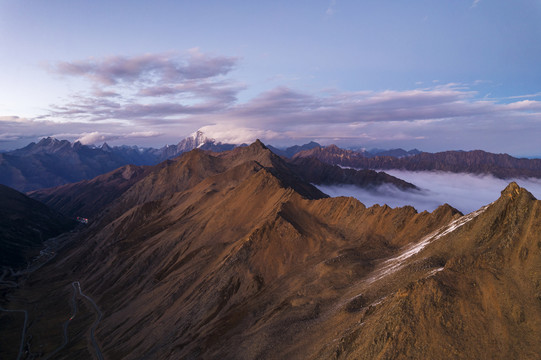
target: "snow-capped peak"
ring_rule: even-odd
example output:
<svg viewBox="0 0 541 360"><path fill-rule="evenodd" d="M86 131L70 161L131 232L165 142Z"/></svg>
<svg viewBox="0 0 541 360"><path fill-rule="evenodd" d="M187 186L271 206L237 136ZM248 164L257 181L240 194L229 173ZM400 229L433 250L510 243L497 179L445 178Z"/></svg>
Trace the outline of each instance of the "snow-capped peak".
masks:
<svg viewBox="0 0 541 360"><path fill-rule="evenodd" d="M196 132L192 133L190 137L194 140L193 141L194 148L199 148L205 144L206 143L216 143L216 140L212 138L208 138L201 130L197 130Z"/></svg>

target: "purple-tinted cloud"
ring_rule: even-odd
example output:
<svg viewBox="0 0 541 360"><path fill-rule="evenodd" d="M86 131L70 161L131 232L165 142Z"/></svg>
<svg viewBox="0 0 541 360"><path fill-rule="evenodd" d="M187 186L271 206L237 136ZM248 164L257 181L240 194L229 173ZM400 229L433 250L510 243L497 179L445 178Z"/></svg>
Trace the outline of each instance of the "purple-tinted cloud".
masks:
<svg viewBox="0 0 541 360"><path fill-rule="evenodd" d="M425 150L457 148L469 149L480 147L478 139L483 137L483 144L488 151L502 144L510 133L519 132L531 141L539 136L538 124L541 119L541 103L532 96L501 100L481 98L465 84L448 84L402 91L345 91L305 92L282 86L265 91L243 103L237 103L237 96L246 86L225 77L236 65L237 59L232 57L212 56L193 50L183 57L166 54L149 54L131 57L121 56L58 64L56 70L64 74L91 79L88 93L74 96L69 102L51 107L51 112L34 120L72 121L104 127L85 129L86 133L113 133L105 127L114 124L124 131L120 139L128 132L142 133L151 130L161 134L179 134L177 138L206 126L224 138L232 139L243 128L243 139L255 134L274 141L281 136L290 143L312 140L329 143L389 147L419 147Z"/></svg>
<svg viewBox="0 0 541 360"><path fill-rule="evenodd" d="M120 56L113 56L101 59L92 59L68 62L60 62L52 67L54 71L60 74L70 76L83 76L103 85L114 85L119 83L150 82L173 83L189 79L205 79L227 74L234 68L237 62L237 57L212 56L200 53L197 49L192 49L186 58L182 58L173 54L148 54L130 57Z"/></svg>
<svg viewBox="0 0 541 360"><path fill-rule="evenodd" d="M59 105L51 105L51 113L39 119L60 119L92 122L139 121L147 124L150 120L155 124L168 122L173 117L179 119L187 115L202 114L211 114L230 108L237 100L237 93L243 89L242 85L221 77L232 70L237 62L236 58L203 54L198 49L191 49L184 58L170 54L149 54L131 57L118 56L57 64L55 68L57 72L67 75L83 77L91 80L91 91L86 95L75 95L70 102Z"/></svg>
<svg viewBox="0 0 541 360"><path fill-rule="evenodd" d="M329 96L318 96L305 94L281 87L262 94L246 104L236 107L233 111L236 116L247 117L253 117L279 123L289 123L293 121L316 123L345 123L399 121L410 121L432 119L439 119L479 115L497 110L492 102L472 100L474 93L450 87L405 91L363 92L348 92L333 94Z"/></svg>
<svg viewBox="0 0 541 360"><path fill-rule="evenodd" d="M179 84L171 85L161 85L141 88L137 93L138 96L147 97L179 96L185 99L205 99L223 103L228 105L234 103L237 99L236 94L245 87L229 81L192 81L186 81Z"/></svg>
<svg viewBox="0 0 541 360"><path fill-rule="evenodd" d="M118 93L113 91L109 91L97 88L92 91L92 95L98 97L119 97L122 96Z"/></svg>

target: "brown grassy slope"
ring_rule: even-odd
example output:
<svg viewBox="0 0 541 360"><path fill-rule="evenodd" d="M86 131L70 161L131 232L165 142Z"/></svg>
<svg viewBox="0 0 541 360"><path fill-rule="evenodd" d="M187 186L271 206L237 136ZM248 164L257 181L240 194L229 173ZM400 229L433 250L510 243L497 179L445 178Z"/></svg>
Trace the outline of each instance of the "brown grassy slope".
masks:
<svg viewBox="0 0 541 360"><path fill-rule="evenodd" d="M355 199L347 198L308 200L283 184L293 178L267 149L254 147L235 151L218 158L209 158L207 153L195 152L182 166L178 162L141 181L127 191L115 205L126 210L112 222L97 224L87 231L92 234L86 244L73 251L64 264L83 276L81 280L109 315L104 320L99 332L105 351L113 357L139 358L143 353L155 359L195 355L204 357L227 356L235 358L265 357L270 358L288 354L299 341L299 333L319 324L352 283L368 275L378 259L391 255L402 246L449 222L458 213L449 207L442 207L438 212L417 214L413 208L392 209L386 206L367 209ZM308 185L300 183L297 187L319 194ZM201 174L200 181L192 180ZM142 202L132 207L125 205ZM194 177L184 176L188 171Z"/></svg>
<svg viewBox="0 0 541 360"><path fill-rule="evenodd" d="M80 281L86 292L95 299L105 314L96 334L106 358L141 359L199 358L250 359L363 358L368 359L415 358L535 358L540 352L540 241L538 235L541 226L539 201L513 183L502 194L500 199L480 212L464 216L445 204L432 213L418 213L411 207L392 209L386 206L366 207L353 198L325 198L304 182L290 186L296 175L263 147L258 144L215 157L198 151L145 177L111 204L108 215L89 227L60 259L41 274L63 272ZM313 196L301 196L294 188L302 189ZM427 245L418 252L410 251L420 244ZM32 324L38 329L44 318Z"/></svg>
<svg viewBox="0 0 541 360"><path fill-rule="evenodd" d="M426 270L424 276L415 278L411 276L416 269L413 265L396 275L408 280L398 291L389 293L381 305L365 310L360 324L355 325L348 334L339 338L335 346L329 346L320 352L318 357L373 359L441 358L456 359L537 359L541 353L541 344L538 340L541 332L541 241L539 235L541 228L541 204L529 193L514 183L502 192L502 197L472 221L430 245L418 258L425 260L439 256L443 270L433 273Z"/></svg>

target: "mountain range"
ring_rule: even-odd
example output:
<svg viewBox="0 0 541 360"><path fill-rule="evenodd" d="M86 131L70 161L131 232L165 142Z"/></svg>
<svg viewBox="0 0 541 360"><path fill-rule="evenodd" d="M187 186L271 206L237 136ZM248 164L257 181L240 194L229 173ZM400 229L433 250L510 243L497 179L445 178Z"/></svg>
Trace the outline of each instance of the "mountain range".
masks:
<svg viewBox="0 0 541 360"><path fill-rule="evenodd" d="M516 158L506 154L495 154L479 150L471 151L448 151L436 153L423 152L401 157L375 155L377 156L366 156L360 152L342 149L334 145L323 147L317 147L299 152L293 156L297 158L316 158L324 162L353 168L386 170L393 169L415 171L441 171L457 173L490 174L503 179L522 177L528 177L541 178L541 159Z"/></svg>
<svg viewBox="0 0 541 360"><path fill-rule="evenodd" d="M20 280L21 286L0 299L3 308L27 309L30 325L24 338L29 358L53 356L60 359L101 357L115 359L376 359L487 359L536 358L541 352L541 248L538 234L541 229L541 204L528 191L511 182L498 200L466 216L446 204L431 212L418 212L412 207L365 206L354 198L329 198L311 184L313 175L298 170L309 160L311 168L323 168L326 177L351 178L350 172L312 159L285 160L258 141L250 145L219 153L194 150L154 167L124 167L99 178L32 194L58 210L84 212L86 207L94 214L86 227L70 235L71 240L48 265ZM1 312L0 339L13 339L22 322ZM17 357L17 348L1 343L1 357Z"/></svg>
<svg viewBox="0 0 541 360"><path fill-rule="evenodd" d="M215 169L211 166L202 170L202 164L214 163L221 158L219 153L211 153L200 149L196 149L185 156L166 161L154 166L142 166L127 165L92 179L51 188L32 191L27 194L33 198L71 217L81 216L88 217L93 217L102 211L104 206L114 201L134 185L143 178L148 176L154 179L156 173L162 171L171 173L165 176L171 183L180 186L179 179L194 182L200 181L206 177L209 171L217 172L222 171L223 166L219 166ZM300 184L305 182L313 184L334 184L339 185L352 184L364 188L376 187L383 184L389 184L406 191L418 190L416 186L388 174L371 170L365 170L343 169L338 166L324 163L316 159L300 159L295 161L278 157L259 141L253 144L265 149L270 158L261 163L265 166L272 162L272 167L278 167L283 170L282 174L288 174L287 178L282 179L285 183L294 188ZM302 195L306 195L305 190L297 189ZM319 191L317 196L325 196ZM315 191L311 188L310 192Z"/></svg>
<svg viewBox="0 0 541 360"><path fill-rule="evenodd" d="M38 143L31 143L23 148L3 153L0 153L0 183L22 191L28 191L56 186L86 179L90 179L125 165L154 165L160 162L177 156L187 151L197 148L204 150L219 151L230 150L237 145L223 144L213 139L206 137L200 130L176 144L167 146L160 149L148 148L142 148L135 146L118 146L112 147L105 143L100 147L84 145L79 142L71 143L66 140L59 140L50 137L41 139Z"/></svg>
<svg viewBox="0 0 541 360"><path fill-rule="evenodd" d="M205 135L202 131L197 131L175 145L168 145L159 149L133 146L110 146L106 143L98 147L51 138L46 138L22 148L0 154L0 183L24 192L66 184L90 179L126 165L154 165L194 149L216 152L228 151L236 147L246 146L246 144L232 144L222 143ZM506 154L494 154L478 150L474 151L451 151L436 153L421 152L417 149L408 151L401 149L346 150L333 145L323 147L314 141L303 145L297 145L282 149L268 145L269 149L278 155L287 158L301 158L314 157L325 163L362 169L375 169L384 170L395 169L415 171L443 171L482 174L491 174L497 177L507 179L521 177L541 177L541 159L518 159Z"/></svg>

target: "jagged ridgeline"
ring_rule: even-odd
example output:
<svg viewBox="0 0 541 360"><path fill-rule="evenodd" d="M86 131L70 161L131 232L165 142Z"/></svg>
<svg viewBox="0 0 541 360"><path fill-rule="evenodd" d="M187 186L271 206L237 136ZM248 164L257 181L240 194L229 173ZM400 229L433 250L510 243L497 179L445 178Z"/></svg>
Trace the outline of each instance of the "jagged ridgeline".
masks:
<svg viewBox="0 0 541 360"><path fill-rule="evenodd" d="M312 175L298 171L303 162L289 162L276 155L259 142L219 154L196 150L154 167L142 170L127 167L102 178L41 194L47 203L58 209L84 211L84 201L73 196L77 189L97 189L105 194L123 184L116 196L105 196L87 203L94 216L84 230L73 235L72 243L49 265L31 275L23 288L15 291L13 299L33 296L31 351L51 354L62 342L63 317L48 314L69 313L68 302L72 295L72 282L77 281L104 313L94 334L105 358L120 359L222 358L227 359L487 359L536 358L541 352L541 206L528 191L511 183L496 201L466 216L446 204L429 214L410 207L365 206L354 198L329 198L305 180ZM93 319L90 309L70 329L70 345L55 355L63 359L92 354L86 335ZM347 176L327 167L326 176ZM83 201L81 206L69 202Z"/></svg>

